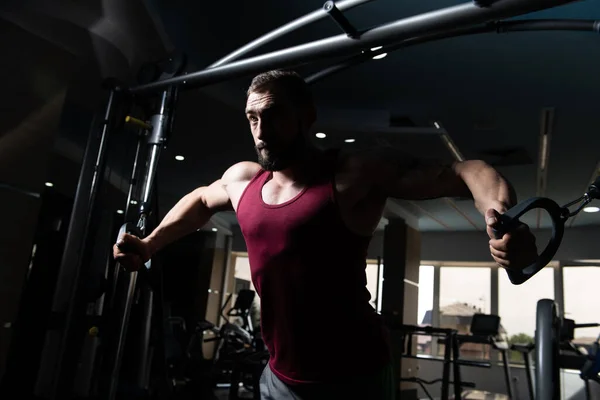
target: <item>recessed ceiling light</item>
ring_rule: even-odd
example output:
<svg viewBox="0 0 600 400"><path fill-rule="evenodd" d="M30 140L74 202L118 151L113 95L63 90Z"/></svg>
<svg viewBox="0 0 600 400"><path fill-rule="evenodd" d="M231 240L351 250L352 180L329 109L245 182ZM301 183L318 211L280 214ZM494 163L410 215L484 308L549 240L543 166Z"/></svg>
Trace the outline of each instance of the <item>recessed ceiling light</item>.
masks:
<svg viewBox="0 0 600 400"><path fill-rule="evenodd" d="M587 207L583 208L583 211L589 213L594 213L600 211L600 209L599 207L591 206L589 207Z"/></svg>
<svg viewBox="0 0 600 400"><path fill-rule="evenodd" d="M374 60L378 60L386 57L387 55L387 53L384 53L377 55L373 57Z"/></svg>
<svg viewBox="0 0 600 400"><path fill-rule="evenodd" d="M131 202L129 202L133 205L136 205L138 202L135 200L131 200Z"/></svg>
<svg viewBox="0 0 600 400"><path fill-rule="evenodd" d="M440 129L440 126L438 122L434 122L434 126L438 129Z"/></svg>
<svg viewBox="0 0 600 400"><path fill-rule="evenodd" d="M124 214L124 211L120 209L116 211L118 214Z"/></svg>
<svg viewBox="0 0 600 400"><path fill-rule="evenodd" d="M351 143L355 142L355 139L351 138L347 139L345 139L346 144L347 143Z"/></svg>
<svg viewBox="0 0 600 400"><path fill-rule="evenodd" d="M53 187L55 185L51 182L45 182L45 186L49 187Z"/></svg>
<svg viewBox="0 0 600 400"><path fill-rule="evenodd" d="M373 51L378 51L376 50L382 49L383 46L376 46L378 47L374 47L369 50Z"/></svg>
<svg viewBox="0 0 600 400"><path fill-rule="evenodd" d="M212 228L213 233L214 232L217 232L219 230L216 228Z"/></svg>
<svg viewBox="0 0 600 400"><path fill-rule="evenodd" d="M175 159L179 161L183 161L185 159L184 156L180 155L176 155L175 158Z"/></svg>
<svg viewBox="0 0 600 400"><path fill-rule="evenodd" d="M322 139L326 137L326 135L327 134L323 133L319 132L321 133L316 133L316 135L315 136L320 139Z"/></svg>

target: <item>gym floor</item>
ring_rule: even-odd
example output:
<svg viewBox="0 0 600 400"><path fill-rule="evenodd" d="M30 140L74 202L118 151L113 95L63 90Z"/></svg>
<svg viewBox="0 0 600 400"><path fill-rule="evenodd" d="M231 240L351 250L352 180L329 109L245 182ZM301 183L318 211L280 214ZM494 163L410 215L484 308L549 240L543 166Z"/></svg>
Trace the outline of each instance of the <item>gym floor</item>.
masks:
<svg viewBox="0 0 600 400"><path fill-rule="evenodd" d="M216 397L215 398L219 400L227 400L229 399L228 394L229 396L229 388L217 388L214 392ZM240 388L239 393L239 398L240 400L245 399L251 399L253 398L252 393L243 388Z"/></svg>

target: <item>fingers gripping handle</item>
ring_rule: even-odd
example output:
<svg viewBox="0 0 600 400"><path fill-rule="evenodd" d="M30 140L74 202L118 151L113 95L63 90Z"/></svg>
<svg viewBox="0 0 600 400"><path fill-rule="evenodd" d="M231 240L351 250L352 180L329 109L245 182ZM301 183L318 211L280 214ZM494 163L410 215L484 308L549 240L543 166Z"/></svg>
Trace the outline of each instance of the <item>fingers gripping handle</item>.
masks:
<svg viewBox="0 0 600 400"><path fill-rule="evenodd" d="M130 222L126 222L128 223L123 224L120 228L118 236L118 241L125 233L140 237L142 236L141 232L137 226ZM127 249L122 249L125 250Z"/></svg>
<svg viewBox="0 0 600 400"><path fill-rule="evenodd" d="M120 238L126 233L141 238L143 237L142 231L134 224L129 222L122 225L119 231L117 245L122 251L127 252L136 252L136 249L130 246L126 243L119 243ZM151 259L144 263L146 269L150 269L151 265Z"/></svg>
<svg viewBox="0 0 600 400"><path fill-rule="evenodd" d="M500 216L498 224L494 230L494 234L497 239L503 238L504 234L514 231L521 223L518 219L524 214L532 209L539 208L546 210L550 215L552 222L552 236L547 246L538 257L536 261L522 270L507 270L508 277L512 283L518 285L525 282L548 264L552 259L556 253L561 243L564 231L564 221L562 218L562 208L551 199L539 197L534 197L516 205Z"/></svg>

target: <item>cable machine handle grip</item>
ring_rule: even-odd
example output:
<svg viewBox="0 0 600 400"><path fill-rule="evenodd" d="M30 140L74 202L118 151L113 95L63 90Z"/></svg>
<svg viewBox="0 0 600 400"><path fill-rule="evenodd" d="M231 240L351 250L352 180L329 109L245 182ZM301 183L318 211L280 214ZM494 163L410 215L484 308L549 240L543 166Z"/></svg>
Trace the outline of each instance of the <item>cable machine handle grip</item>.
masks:
<svg viewBox="0 0 600 400"><path fill-rule="evenodd" d="M564 227L563 210L557 203L550 199L541 197L534 197L518 204L500 216L498 225L494 232L495 239L501 239L507 233L514 231L521 223L518 219L527 212L537 208L546 210L550 215L552 222L552 236L547 246L538 257L536 261L522 270L506 270L509 278L512 283L516 285L520 285L529 279L547 265L552 259L556 253L561 243L564 232Z"/></svg>

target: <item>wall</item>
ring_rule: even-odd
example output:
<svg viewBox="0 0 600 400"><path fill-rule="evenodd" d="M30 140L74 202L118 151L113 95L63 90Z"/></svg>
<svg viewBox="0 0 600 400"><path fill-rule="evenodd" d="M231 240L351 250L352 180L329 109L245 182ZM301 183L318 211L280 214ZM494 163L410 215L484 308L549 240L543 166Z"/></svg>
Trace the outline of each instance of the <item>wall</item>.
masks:
<svg viewBox="0 0 600 400"><path fill-rule="evenodd" d="M0 235L0 379L3 374L7 351L11 337L11 326L16 316L23 283L26 278L40 203L39 194L43 190L46 164L57 128L66 93L63 83L67 76L73 72L72 56L57 48L9 23L2 23L3 39L0 43L0 53L11 55L7 59L19 61L3 63L0 78L4 94L0 100L0 184L0 217L2 229ZM53 63L52 68L39 67L50 59Z"/></svg>

